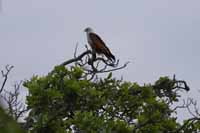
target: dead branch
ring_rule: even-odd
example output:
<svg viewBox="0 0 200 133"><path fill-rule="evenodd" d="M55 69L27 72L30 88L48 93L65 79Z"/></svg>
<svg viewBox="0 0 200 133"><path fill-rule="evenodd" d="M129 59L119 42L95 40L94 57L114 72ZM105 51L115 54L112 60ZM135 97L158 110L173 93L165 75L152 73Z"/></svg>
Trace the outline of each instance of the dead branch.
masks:
<svg viewBox="0 0 200 133"><path fill-rule="evenodd" d="M6 110L8 114L8 115L12 116L15 120L17 120L24 115L24 114L27 110L25 106L19 98L20 93L20 89L22 82L18 83L17 82L14 86L14 90L10 91L9 92L6 88L5 90L5 85L8 79L8 76L11 71L14 67L15 66L10 65L6 65L5 67L5 71L2 70L1 72L4 79L3 78L3 82L0 90L0 95L1 93L0 97L2 97L5 102L6 102L7 106ZM3 92L3 96L2 94Z"/></svg>
<svg viewBox="0 0 200 133"><path fill-rule="evenodd" d="M27 112L26 106L22 103L22 99L21 101L19 97L20 93L20 90L22 82L18 83L17 82L14 86L14 90L12 91L10 91L4 90L5 94L4 94L3 98L6 103L8 107L6 110L7 110L8 114L14 118L16 120L17 120L24 115L25 112Z"/></svg>
<svg viewBox="0 0 200 133"><path fill-rule="evenodd" d="M173 111L177 109L178 108L186 108L189 113L192 117L193 118L190 118L183 123L183 125L182 125L173 133L178 133L186 127L190 127L189 126L194 124L196 121L200 121L200 115L197 105L197 101L193 100L195 99L189 98L188 98L186 102L185 99L182 106L178 106L173 109ZM193 106L193 110L192 108Z"/></svg>
<svg viewBox="0 0 200 133"><path fill-rule="evenodd" d="M172 109L172 112L176 111L177 109L186 108L187 108L188 105L186 103L184 98L183 101L182 105L178 105Z"/></svg>
<svg viewBox="0 0 200 133"><path fill-rule="evenodd" d="M175 77L175 73L173 76L173 80L175 85L174 88L171 88L174 89L176 88L177 90L176 91L180 90L181 89L188 91L190 90L189 86L187 85L186 81L182 80L177 80ZM184 86L182 86L183 83Z"/></svg>
<svg viewBox="0 0 200 133"><path fill-rule="evenodd" d="M6 110L7 110L8 114L14 118L16 120L17 120L24 115L25 112L27 112L26 106L22 103L22 99L21 101L19 97L20 91L20 89L22 82L18 83L17 82L14 86L14 90L13 91L9 91L5 90L3 91L5 92L3 98L6 103L8 107Z"/></svg>
<svg viewBox="0 0 200 133"><path fill-rule="evenodd" d="M69 60L62 63L61 65L65 66L72 63L79 61L81 61L82 58L87 55L93 53L89 50L88 50L84 52L77 57L74 58Z"/></svg>
<svg viewBox="0 0 200 133"><path fill-rule="evenodd" d="M81 67L85 72L83 78L89 79L88 80L94 79L92 78L98 73L105 73L114 71L125 68L128 64L130 62L126 62L124 65L120 66L119 65L119 60L118 60L115 62L109 61L111 60L106 59L103 57L96 57L96 53L95 53L88 48L87 45L85 45L86 51L77 56L76 54L77 54L78 45L77 44L75 50L74 54L74 58L71 59L62 63L61 65L65 66L70 64L73 63L77 66ZM90 66L90 68L85 68L88 66ZM86 78L86 77L90 76L89 77L91 78ZM109 70L108 67L111 67Z"/></svg>
<svg viewBox="0 0 200 133"><path fill-rule="evenodd" d="M104 68L100 70L96 71L91 70L87 69L83 69L86 71L90 73L90 74L95 73L105 73L114 71L125 68L130 62L126 62L124 65L119 67L107 70L106 69L107 67Z"/></svg>
<svg viewBox="0 0 200 133"><path fill-rule="evenodd" d="M0 90L0 94L2 92L7 81L8 77L8 76L10 72L14 66L6 65L5 67L6 71L4 71L2 70L1 72L4 79Z"/></svg>

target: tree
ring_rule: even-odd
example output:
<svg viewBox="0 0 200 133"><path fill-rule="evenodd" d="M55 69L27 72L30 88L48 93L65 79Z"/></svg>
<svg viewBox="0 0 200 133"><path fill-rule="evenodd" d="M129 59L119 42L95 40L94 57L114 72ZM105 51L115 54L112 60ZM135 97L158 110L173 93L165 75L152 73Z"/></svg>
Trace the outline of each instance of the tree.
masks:
<svg viewBox="0 0 200 133"><path fill-rule="evenodd" d="M173 80L168 77L162 77L153 84L140 85L136 83L119 80L112 76L112 72L126 67L128 63L125 63L123 66L119 67L119 60L115 63L109 61L102 57L97 57L88 49L78 56L76 56L77 48L76 48L74 58L62 63L62 64L55 67L50 73L45 76L34 76L29 80L25 81L23 85L29 90L29 96L27 96L27 105L30 112L27 118L26 127L30 132L45 133L50 133L79 132L83 133L90 132L135 132L137 133L162 132L166 133L171 132L199 131L199 116L194 117L196 118L186 120L184 124L177 123L176 109L180 108L189 108L190 104L179 106L173 108L170 106L179 101L179 90L189 91L189 87L185 81L176 79L174 75ZM99 77L97 73L108 73L106 77Z"/></svg>
<svg viewBox="0 0 200 133"><path fill-rule="evenodd" d="M17 124L17 122L13 120L13 118L7 115L5 111L0 107L0 122L1 120L0 127L0 131L3 133L22 133L26 132L21 129L19 124Z"/></svg>
<svg viewBox="0 0 200 133"><path fill-rule="evenodd" d="M7 65L6 66L4 72L2 69L1 74L2 74L3 80L0 91L0 96L1 100L0 102L2 105L3 101L5 104L4 109L1 104L0 107L0 131L3 133L13 133L13 132L17 133L21 133L25 132L25 131L21 129L19 124L17 124L17 120L21 117L22 117L25 112L27 111L25 107L19 98L20 86L21 84L16 83L14 86L14 89L9 91L5 86L8 79L8 76L11 71L13 68L13 66Z"/></svg>

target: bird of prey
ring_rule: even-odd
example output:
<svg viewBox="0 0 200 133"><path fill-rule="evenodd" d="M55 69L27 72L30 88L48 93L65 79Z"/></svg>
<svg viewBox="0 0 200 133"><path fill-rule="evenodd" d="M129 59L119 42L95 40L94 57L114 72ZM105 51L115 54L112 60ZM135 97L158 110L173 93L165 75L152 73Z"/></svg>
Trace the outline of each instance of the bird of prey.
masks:
<svg viewBox="0 0 200 133"><path fill-rule="evenodd" d="M107 46L106 46L104 42L100 37L100 36L95 33L90 27L87 28L83 31L85 31L87 35L87 40L92 49L94 53L101 54L105 55L109 60L114 61L115 61L115 57L111 52Z"/></svg>

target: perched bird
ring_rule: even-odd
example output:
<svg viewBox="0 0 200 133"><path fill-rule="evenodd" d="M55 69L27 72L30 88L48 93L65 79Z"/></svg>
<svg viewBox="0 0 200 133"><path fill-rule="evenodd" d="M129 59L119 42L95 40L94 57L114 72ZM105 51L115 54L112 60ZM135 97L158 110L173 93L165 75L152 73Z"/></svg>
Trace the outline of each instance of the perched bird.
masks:
<svg viewBox="0 0 200 133"><path fill-rule="evenodd" d="M84 31L86 32L87 36L87 38L88 42L91 47L93 51L94 52L98 54L102 54L106 56L109 60L114 61L115 61L115 56L111 53L109 49L105 44L103 40L92 30L94 29L92 29L88 27L88 29L87 27Z"/></svg>

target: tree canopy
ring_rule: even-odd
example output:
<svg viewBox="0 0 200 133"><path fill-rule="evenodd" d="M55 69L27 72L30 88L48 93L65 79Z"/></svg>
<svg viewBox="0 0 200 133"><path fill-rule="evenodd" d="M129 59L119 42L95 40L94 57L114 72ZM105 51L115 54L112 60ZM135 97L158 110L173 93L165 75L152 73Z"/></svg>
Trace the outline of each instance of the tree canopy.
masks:
<svg viewBox="0 0 200 133"><path fill-rule="evenodd" d="M186 92L190 90L187 84L184 80L177 80L175 76L173 78L167 77L160 77L155 83L140 85L137 82L125 81L112 76L112 72L127 67L127 62L119 68L119 60L115 64L101 57L94 57L92 51L88 50L78 56L74 56L74 58L65 62L57 66L45 76L34 76L29 80L22 83L28 90L29 94L26 99L27 107L29 114L23 127L26 131L33 133L64 133L69 132L92 133L96 132L103 133L109 133L113 132L120 133L171 133L194 132L198 132L200 128L200 124L198 111L196 111L196 116L186 120L182 123L177 122L177 108L189 108L189 105L196 105L192 102L173 108L171 106L179 101L180 96L179 92L182 90ZM98 73L107 73L107 76L98 76ZM89 70L86 66L90 66Z"/></svg>

